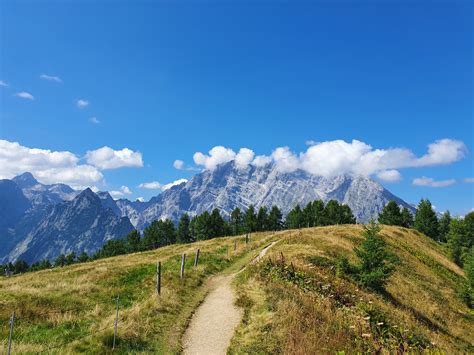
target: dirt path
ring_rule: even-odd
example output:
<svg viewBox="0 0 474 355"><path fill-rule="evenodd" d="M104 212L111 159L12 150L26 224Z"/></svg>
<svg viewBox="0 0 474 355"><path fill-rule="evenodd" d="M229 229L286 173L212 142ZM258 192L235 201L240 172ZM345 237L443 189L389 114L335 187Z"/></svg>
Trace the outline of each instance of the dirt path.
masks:
<svg viewBox="0 0 474 355"><path fill-rule="evenodd" d="M242 310L234 305L235 297L231 283L236 274L226 276L217 276L211 279L209 286L210 290L204 301L198 308L192 318L189 326L183 338L183 353L187 355L214 355L225 354L236 328L240 324L242 317ZM276 242L274 242L261 251L257 257L251 263L253 264L261 260L267 252Z"/></svg>

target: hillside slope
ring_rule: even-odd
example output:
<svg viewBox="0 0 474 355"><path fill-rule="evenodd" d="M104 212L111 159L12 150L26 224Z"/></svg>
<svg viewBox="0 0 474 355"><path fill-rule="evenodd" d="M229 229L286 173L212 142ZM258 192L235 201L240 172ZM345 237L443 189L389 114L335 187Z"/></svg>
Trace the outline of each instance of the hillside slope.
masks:
<svg viewBox="0 0 474 355"><path fill-rule="evenodd" d="M117 353L175 353L181 350L181 338L192 314L206 294L206 281L212 274L234 272L247 264L264 247L278 240L259 265L250 266L237 277L237 305L244 308L244 318L232 341L230 353L284 353L299 354L356 350L364 351L439 348L449 353L472 351L474 321L467 308L456 296L456 286L462 279L462 271L445 256L437 244L419 233L402 228L384 227L382 232L400 261L396 271L388 286L388 294L383 296L359 289L353 281L335 276L334 259L344 254L356 263L352 249L360 240L361 226L333 226L253 235L249 244L245 244L244 237L219 238L187 245L174 245L147 252L138 253L0 279L0 347L5 348L8 335L8 319L14 309L17 316L13 341L13 353L34 353L45 350L51 353L111 353L115 315L115 296L119 296L119 315ZM159 298L156 294L156 260L162 261L162 292ZM188 255L184 280L179 279L180 256L183 252ZM194 254L198 247L202 251L198 268L193 268ZM285 267L278 263L282 252L285 259Z"/></svg>
<svg viewBox="0 0 474 355"><path fill-rule="evenodd" d="M384 226L381 233L398 260L396 271L390 280L385 294L381 295L359 288L353 280L346 276L336 276L336 259L344 254L353 264L358 262L353 250L354 246L361 242L361 226L334 226L288 231L269 253L269 262L250 268L240 275L238 282L239 297L237 302L244 306L246 316L232 343L230 353L276 353L301 354L344 351L358 352L397 351L420 351L424 349L440 349L448 353L464 353L474 351L474 317L457 296L456 290L463 279L462 270L445 255L438 244L416 231L397 227Z"/></svg>

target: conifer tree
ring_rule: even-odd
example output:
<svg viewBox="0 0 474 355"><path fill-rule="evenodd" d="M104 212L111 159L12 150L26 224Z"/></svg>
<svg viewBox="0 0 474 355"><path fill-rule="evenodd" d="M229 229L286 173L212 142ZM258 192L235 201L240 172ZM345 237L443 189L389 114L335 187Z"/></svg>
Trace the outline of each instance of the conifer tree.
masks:
<svg viewBox="0 0 474 355"><path fill-rule="evenodd" d="M419 204L415 215L414 226L415 229L424 234L435 240L438 240L439 232L439 227L437 218L435 213L432 208L431 202L426 199L422 199Z"/></svg>
<svg viewBox="0 0 474 355"><path fill-rule="evenodd" d="M229 221L231 232L234 235L238 235L242 233L242 214L240 208L236 207L231 213L230 221Z"/></svg>
<svg viewBox="0 0 474 355"><path fill-rule="evenodd" d="M357 277L361 284L371 289L381 291L394 271L393 259L394 257L387 249L386 243L383 238L379 233L381 229L379 225L376 224L372 221L369 225L365 226L362 235L365 239L360 246L354 249L356 254L360 260L360 265L358 266Z"/></svg>
<svg viewBox="0 0 474 355"><path fill-rule="evenodd" d="M281 230L283 227L282 217L282 213L281 212L277 206L272 206L272 207L269 214L268 221L268 230L275 231Z"/></svg>
<svg viewBox="0 0 474 355"><path fill-rule="evenodd" d="M439 220L439 241L442 242L446 242L447 240L447 236L449 232L450 224L452 219L449 211L446 211Z"/></svg>
<svg viewBox="0 0 474 355"><path fill-rule="evenodd" d="M413 220L413 216L409 209L405 207L402 209L401 216L401 222L403 223L400 225L406 228L410 228L412 227L414 222Z"/></svg>
<svg viewBox="0 0 474 355"><path fill-rule="evenodd" d="M286 217L286 224L287 228L292 229L297 229L303 227L304 219L303 211L301 209L299 205L296 205L288 214Z"/></svg>
<svg viewBox="0 0 474 355"><path fill-rule="evenodd" d="M256 231L257 223L257 218L255 212L255 207L251 204L246 211L243 218L244 232L248 233Z"/></svg>
<svg viewBox="0 0 474 355"><path fill-rule="evenodd" d="M268 210L265 206L261 206L257 214L256 221L256 227L257 231L263 231L267 230L268 224Z"/></svg>
<svg viewBox="0 0 474 355"><path fill-rule="evenodd" d="M178 225L177 232L177 242L180 243L188 243L192 241L191 237L190 224L190 219L188 214L184 213L181 217Z"/></svg>
<svg viewBox="0 0 474 355"><path fill-rule="evenodd" d="M380 224L391 225L401 226L402 224L402 213L401 215L400 209L398 205L395 201L389 201L384 207L378 217L378 221Z"/></svg>

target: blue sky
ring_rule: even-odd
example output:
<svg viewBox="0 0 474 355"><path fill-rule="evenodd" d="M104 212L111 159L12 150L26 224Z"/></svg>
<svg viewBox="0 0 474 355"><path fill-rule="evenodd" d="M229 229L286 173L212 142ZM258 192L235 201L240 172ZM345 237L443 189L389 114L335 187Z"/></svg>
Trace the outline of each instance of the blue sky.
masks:
<svg viewBox="0 0 474 355"><path fill-rule="evenodd" d="M206 153L215 146L225 146L237 152L243 147L249 148L257 155L271 155L276 148L286 146L296 155L307 150L309 141L320 142L345 141L350 149L356 148L353 139L390 153L392 148L406 148L419 158L427 154L427 145L448 138L447 149L458 149L455 155L425 157L423 161L407 160L389 165L392 182L381 181L390 190L411 203L428 196L438 209L464 213L474 207L474 185L464 181L473 177L473 6L471 2L395 1L286 2L202 1L185 2L113 1L22 2L4 1L1 5L1 20L0 91L0 139L6 141L2 162L0 176L8 177L23 168L20 161L38 172L44 182L58 181L116 191L125 185L132 193L127 198L150 197L160 192L137 187L143 183L157 181L162 185L194 175L196 171L173 168L173 162L178 159L193 170L207 167L203 159L199 165L192 158L196 152ZM47 152L38 160L31 148L62 152L55 155ZM342 161L339 166L344 172L361 164ZM372 177L379 180L380 166L369 168ZM345 146L329 144L321 151L328 152ZM104 145L112 149L96 151Z"/></svg>

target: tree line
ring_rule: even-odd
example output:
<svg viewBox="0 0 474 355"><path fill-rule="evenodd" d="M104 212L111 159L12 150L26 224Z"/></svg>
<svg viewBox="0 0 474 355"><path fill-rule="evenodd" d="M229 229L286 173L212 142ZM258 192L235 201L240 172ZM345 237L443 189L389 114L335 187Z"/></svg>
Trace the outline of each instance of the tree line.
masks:
<svg viewBox="0 0 474 355"><path fill-rule="evenodd" d="M187 213L183 214L176 225L169 219L153 221L141 234L135 229L124 237L107 241L101 248L91 255L84 252L78 255L73 252L66 255L61 254L52 262L47 259L36 262L31 265L22 260L2 265L1 269L13 274L65 266L81 262L142 251L150 250L176 243L187 243L219 237L239 235L247 233L271 231L340 224L354 224L356 220L349 206L342 204L335 200L330 200L325 204L320 200L316 200L301 208L298 204L283 219L283 214L277 206L273 206L269 209L263 206L256 210L255 206L251 205L244 211L239 208L233 210L228 218L224 218L218 209L204 212L191 218Z"/></svg>
<svg viewBox="0 0 474 355"><path fill-rule="evenodd" d="M460 290L461 296L468 306L474 309L474 212L470 212L463 217L452 217L449 210L442 214L439 218L433 208L431 202L427 199L422 199L418 205L413 219L410 212L406 208L400 209L396 202L392 201L387 204L379 215L378 220L381 224L402 226L414 229L426 235L444 246L447 250L452 260L465 270L466 281Z"/></svg>

